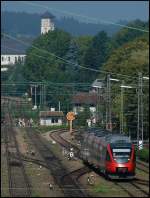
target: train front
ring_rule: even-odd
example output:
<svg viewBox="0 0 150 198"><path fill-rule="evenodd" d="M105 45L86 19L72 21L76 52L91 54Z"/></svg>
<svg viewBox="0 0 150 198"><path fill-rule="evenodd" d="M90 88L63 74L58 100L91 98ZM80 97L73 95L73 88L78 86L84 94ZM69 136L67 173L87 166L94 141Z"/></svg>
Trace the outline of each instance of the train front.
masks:
<svg viewBox="0 0 150 198"><path fill-rule="evenodd" d="M123 140L118 140L113 143L108 144L107 147L106 166L106 172L109 177L113 179L124 179L122 178L133 179L135 176L135 172L136 162L134 145L133 144Z"/></svg>

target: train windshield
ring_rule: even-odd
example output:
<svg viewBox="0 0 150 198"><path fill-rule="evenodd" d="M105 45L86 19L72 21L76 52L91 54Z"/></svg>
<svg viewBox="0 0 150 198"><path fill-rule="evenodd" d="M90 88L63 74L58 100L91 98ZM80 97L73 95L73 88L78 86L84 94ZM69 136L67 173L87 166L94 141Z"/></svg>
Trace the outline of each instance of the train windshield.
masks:
<svg viewBox="0 0 150 198"><path fill-rule="evenodd" d="M113 154L113 158L116 162L121 163L125 163L129 161L131 156L131 148L113 148L112 150Z"/></svg>

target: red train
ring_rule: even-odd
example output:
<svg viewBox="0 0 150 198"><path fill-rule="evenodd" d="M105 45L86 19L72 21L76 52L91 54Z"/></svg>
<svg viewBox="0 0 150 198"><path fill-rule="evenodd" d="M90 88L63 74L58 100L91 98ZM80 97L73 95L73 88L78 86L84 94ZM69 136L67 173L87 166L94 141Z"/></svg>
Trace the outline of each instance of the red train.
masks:
<svg viewBox="0 0 150 198"><path fill-rule="evenodd" d="M104 130L100 129L94 129L96 128L87 130L83 136L83 141L81 145L81 157L85 163L92 165L97 168L102 172L104 173L106 177L108 177L112 179L125 178L129 179L133 179L135 176L136 159L134 145L130 142L129 137L119 134L114 134Z"/></svg>

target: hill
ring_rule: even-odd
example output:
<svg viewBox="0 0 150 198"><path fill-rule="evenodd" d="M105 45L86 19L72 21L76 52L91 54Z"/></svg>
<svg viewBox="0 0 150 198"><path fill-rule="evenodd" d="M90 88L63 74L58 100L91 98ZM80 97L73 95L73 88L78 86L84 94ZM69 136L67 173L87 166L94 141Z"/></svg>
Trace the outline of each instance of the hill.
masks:
<svg viewBox="0 0 150 198"><path fill-rule="evenodd" d="M12 12L2 11L1 16L1 22L2 32L8 33L15 36L20 36L35 37L39 35L40 35L41 14L31 14L23 12ZM73 36L90 35L94 35L103 30L110 36L114 34L121 29L121 27L112 25L104 24L100 24L88 23L80 22L70 17L62 17L64 18L57 19L56 17L55 22L56 27L61 29L73 35ZM119 23L126 24L127 24L126 20Z"/></svg>

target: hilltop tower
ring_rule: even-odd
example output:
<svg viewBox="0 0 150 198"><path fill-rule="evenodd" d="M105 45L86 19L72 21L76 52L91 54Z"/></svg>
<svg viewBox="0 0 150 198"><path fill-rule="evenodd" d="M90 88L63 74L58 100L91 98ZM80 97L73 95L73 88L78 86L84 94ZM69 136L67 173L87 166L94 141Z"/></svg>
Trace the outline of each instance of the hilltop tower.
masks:
<svg viewBox="0 0 150 198"><path fill-rule="evenodd" d="M51 13L47 12L45 12L41 17L41 34L44 34L48 32L49 31L53 31L55 29L54 24L54 23L53 19L55 18Z"/></svg>

